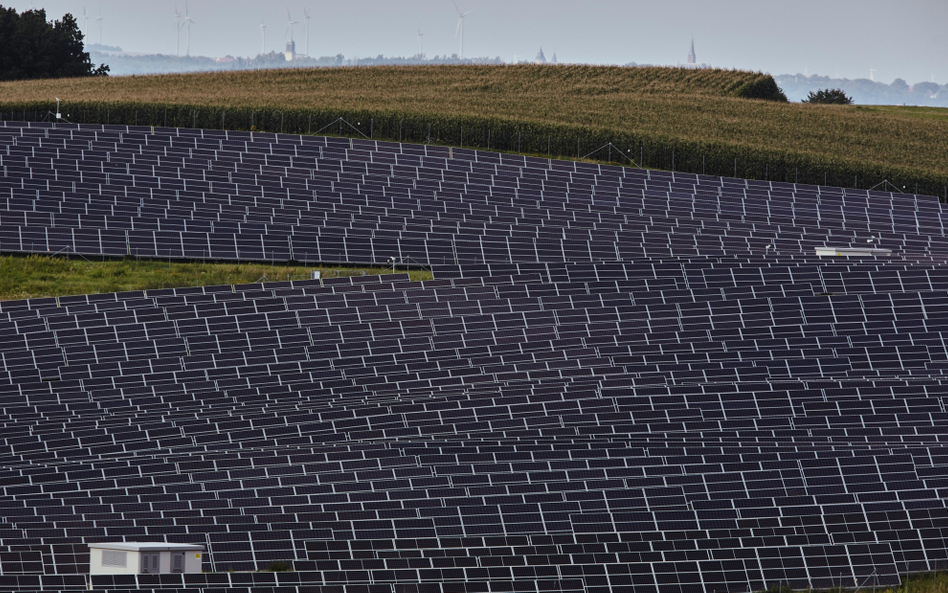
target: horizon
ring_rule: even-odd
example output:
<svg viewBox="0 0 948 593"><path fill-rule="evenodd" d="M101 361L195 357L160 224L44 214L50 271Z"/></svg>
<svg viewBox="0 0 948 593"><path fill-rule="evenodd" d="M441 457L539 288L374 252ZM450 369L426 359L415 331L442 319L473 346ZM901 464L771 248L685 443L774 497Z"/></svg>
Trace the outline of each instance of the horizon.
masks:
<svg viewBox="0 0 948 593"><path fill-rule="evenodd" d="M699 0L672 0L657 6L648 3L605 0L594 7L564 2L464 0L457 5L468 13L463 23L464 57L499 58L506 63L532 59L542 47L549 59L555 52L560 63L600 65L646 64L669 67L685 62L693 37L698 61L716 68L759 71L777 75L816 75L839 79L868 79L888 84L899 77L911 84L922 82L948 83L948 64L939 58L948 51L948 41L939 26L948 20L948 4L932 0L911 0L896 7L884 0L838 0L830 4L813 0L802 0L792 6L748 0L728 0L711 6ZM192 21L190 55L197 57L250 57L274 51L282 52L289 33L287 10L296 22L292 32L299 54L308 52L317 58L341 54L349 58L415 56L422 49L427 56L460 54L459 15L451 0L361 0L343 5L317 6L315 2L294 0L279 4L256 0L174 0L103 0L97 3L78 0L26 0L7 5L20 11L33 7L45 9L49 20L59 20L67 11L75 17L89 44L100 43L98 15L101 9L101 43L134 54L183 56L186 52L187 27L182 25L186 11ZM304 8L311 13L309 43L305 37ZM266 44L262 53L261 21L266 25Z"/></svg>
<svg viewBox="0 0 948 593"><path fill-rule="evenodd" d="M113 53L130 57L160 57L174 59L199 59L220 60L226 58L238 60L252 60L264 54L240 56L228 54L221 56L193 55L189 56L160 53L153 54L127 51L122 47L93 44L85 44L86 52L95 52L104 54ZM822 78L849 82L866 81L890 86L900 79L910 86L931 81L927 80L914 81L898 77L889 82L868 79L868 77L840 78L830 75L818 73L788 72L763 72L775 77L790 77L802 76L808 78ZM551 62L552 57L548 55L546 65L608 67L642 67L675 68L684 63L670 64L642 64L638 63L616 64L598 64L575 62L567 62L559 59L556 63ZM380 58L384 60L411 60L419 57L415 55L380 55L356 57L342 56L347 60L372 60ZM464 60L471 60L471 65L488 64L477 60L494 60L498 57L478 56L468 56ZM426 61L457 59L457 53L453 55L423 56ZM511 62L504 61L501 65L534 65L534 60ZM740 70L738 69L708 65L708 70ZM337 57L325 54L325 56L313 56L313 60ZM405 64L390 64L408 66L425 65L418 63L407 63ZM295 67L288 62L287 69ZM283 53L273 49L270 53ZM355 66L355 64L346 64L343 66ZM948 82L942 84L938 86L947 86ZM362 67L370 67L373 65L363 65ZM121 50L115 52L110 48ZM430 65L441 65L439 62ZM318 68L327 66L312 66Z"/></svg>

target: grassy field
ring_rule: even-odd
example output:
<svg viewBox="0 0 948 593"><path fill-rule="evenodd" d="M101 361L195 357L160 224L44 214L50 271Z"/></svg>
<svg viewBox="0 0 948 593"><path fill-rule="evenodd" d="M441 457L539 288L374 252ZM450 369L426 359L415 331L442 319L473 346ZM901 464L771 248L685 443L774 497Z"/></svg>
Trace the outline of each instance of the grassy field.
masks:
<svg viewBox="0 0 948 593"><path fill-rule="evenodd" d="M948 593L948 573L942 571L912 575L903 578L901 585L894 587L883 587L873 588L871 578L858 590L867 593L871 592L876 593ZM828 591L842 593L855 591L850 588L835 588ZM774 593L791 593L791 590L783 588Z"/></svg>
<svg viewBox="0 0 948 593"><path fill-rule="evenodd" d="M856 111L873 112L904 117L910 117L923 120L930 121L948 122L948 108L936 107L912 106L869 105L868 105L858 105L853 107Z"/></svg>
<svg viewBox="0 0 948 593"><path fill-rule="evenodd" d="M239 284L307 279L311 270L320 269L323 279L340 276L393 274L393 269L288 266L257 263L194 263L128 259L118 260L92 261L77 257L0 255L0 300L6 300L192 286ZM410 275L413 280L431 280L431 274L426 270L411 270Z"/></svg>
<svg viewBox="0 0 948 593"><path fill-rule="evenodd" d="M718 70L524 65L494 66L384 67L263 71L13 82L0 84L0 109L5 119L18 118L17 109L43 111L54 106L53 96L63 98L63 113L76 122L142 123L312 133L328 118L345 116L367 136L493 148L576 158L611 140L642 166L770 179L867 187L887 178L907 187L919 182L926 192L942 195L948 183L948 110L798 104L740 98L741 90L771 80L758 73ZM335 126L324 133L338 133Z"/></svg>

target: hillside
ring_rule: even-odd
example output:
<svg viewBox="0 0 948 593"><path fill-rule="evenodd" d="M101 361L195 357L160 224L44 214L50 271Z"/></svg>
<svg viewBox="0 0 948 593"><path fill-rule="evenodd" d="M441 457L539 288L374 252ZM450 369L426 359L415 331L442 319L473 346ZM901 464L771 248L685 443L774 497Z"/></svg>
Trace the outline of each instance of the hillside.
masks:
<svg viewBox="0 0 948 593"><path fill-rule="evenodd" d="M948 243L943 205L929 197L750 181L408 143L227 131L0 123L0 250L40 255L0 259L0 278L21 277L23 297L86 275L111 293L0 302L0 525L0 590L51 593L459 592L688 593L888 590L937 591L948 556L943 536L948 530L945 386L948 382ZM201 556L193 574L91 574L92 569L138 571L139 559L90 553L90 543L119 542L199 544ZM427 273L292 280L315 263L405 264ZM224 284L174 289L161 285L184 276L173 260L194 259L198 278ZM133 290L132 279L160 267L163 280L152 290ZM247 283L237 286L235 260L258 265ZM112 260L111 270L86 266L85 258Z"/></svg>
<svg viewBox="0 0 948 593"><path fill-rule="evenodd" d="M867 187L887 179L912 190L942 195L948 183L948 165L941 156L948 147L948 122L922 119L896 111L866 111L856 107L816 106L747 99L737 96L742 88L766 85L771 77L739 71L573 66L447 66L354 68L193 74L1 84L4 119L41 117L54 106L53 97L63 98L63 114L73 121L301 132L314 132L342 116L366 136L479 147L573 157L584 156L611 141L633 160L648 167L763 179ZM353 129L331 127L328 132L356 135Z"/></svg>

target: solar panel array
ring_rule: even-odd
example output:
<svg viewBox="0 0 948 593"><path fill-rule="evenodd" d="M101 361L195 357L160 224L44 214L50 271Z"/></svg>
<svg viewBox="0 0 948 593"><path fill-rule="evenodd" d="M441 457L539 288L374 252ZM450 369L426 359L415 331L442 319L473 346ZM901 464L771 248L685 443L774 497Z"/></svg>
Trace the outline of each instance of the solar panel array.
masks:
<svg viewBox="0 0 948 593"><path fill-rule="evenodd" d="M1 227L5 251L85 250L117 243L166 245L172 236L203 237L211 257L347 259L379 263L395 255L433 266L434 280L416 283L404 275L160 290L0 302L0 589L28 591L381 591L749 591L785 584L796 588L892 584L904 573L946 568L948 462L946 394L948 293L941 206L932 198L696 177L447 149L320 138L100 127L18 127L6 122ZM204 544L206 575L86 576L87 543L119 540ZM895 251L891 257L817 259L813 245L864 246L869 242ZM245 165L257 175L197 190L189 175L246 174ZM181 161L166 172L162 153L146 166L152 143ZM204 143L244 142L231 158L222 147L200 154ZM258 573L278 560L292 562L293 573ZM75 162L62 156L75 141L89 145ZM390 154L386 182L369 168ZM125 163L128 178L113 177L109 163ZM151 167L155 188L147 185L137 166ZM101 178L89 182L81 168L97 166ZM233 252L214 252L218 240L234 242ZM481 164L495 172L474 181ZM447 180L466 167L466 182ZM177 257L204 257L183 247ZM231 215L238 227L216 227ZM319 174L337 173L326 187Z"/></svg>
<svg viewBox="0 0 948 593"><path fill-rule="evenodd" d="M774 248L800 252L824 245L864 247L874 237L889 247L916 252L947 247L938 204L936 200L884 193L670 173L442 147L399 144L362 140L222 131L5 123L0 129L0 165L5 173L0 190L0 250L5 252L60 253L123 256L366 263L385 263L392 258L431 263L576 262L628 260L645 257L729 254Z"/></svg>

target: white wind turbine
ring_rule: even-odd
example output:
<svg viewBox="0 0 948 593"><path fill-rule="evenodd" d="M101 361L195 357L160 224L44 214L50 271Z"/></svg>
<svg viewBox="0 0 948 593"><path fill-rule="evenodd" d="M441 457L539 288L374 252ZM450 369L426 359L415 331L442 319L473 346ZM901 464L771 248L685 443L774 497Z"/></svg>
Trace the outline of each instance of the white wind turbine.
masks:
<svg viewBox="0 0 948 593"><path fill-rule="evenodd" d="M289 41L292 42L294 41L294 26L300 22L296 21L293 21L289 9L287 9L288 21L288 26L287 31L289 34Z"/></svg>
<svg viewBox="0 0 948 593"><path fill-rule="evenodd" d="M264 23L262 19L261 22L260 26L262 37L261 54L262 56L265 52L265 32L267 27Z"/></svg>
<svg viewBox="0 0 948 593"><path fill-rule="evenodd" d="M306 56L308 57L310 56L309 49L309 32L310 22L311 16L309 10L304 8L305 31L306 37Z"/></svg>
<svg viewBox="0 0 948 593"><path fill-rule="evenodd" d="M101 13L101 2L100 4L100 8L99 13L96 20L98 25L99 31L99 45L103 44L102 43L102 30L103 20L104 20Z"/></svg>
<svg viewBox="0 0 948 593"><path fill-rule="evenodd" d="M85 36L88 36L89 31L88 30L88 16L86 7L84 7L83 10L84 25L83 26L83 32Z"/></svg>
<svg viewBox="0 0 948 593"><path fill-rule="evenodd" d="M458 7L456 2L452 1L459 15L458 25L456 29L456 36L460 35L460 49L459 58L463 60L464 55L463 52L463 25L465 17L475 11L462 12Z"/></svg>
<svg viewBox="0 0 948 593"><path fill-rule="evenodd" d="M176 3L175 8L175 17L176 39L176 56L180 56L180 33L183 26L181 22L182 15L179 11Z"/></svg>
<svg viewBox="0 0 948 593"><path fill-rule="evenodd" d="M185 13L184 24L187 28L186 45L186 56L190 57L190 28L193 21L189 15L189 7L186 1L186 9Z"/></svg>
<svg viewBox="0 0 948 593"><path fill-rule="evenodd" d="M423 47L423 37L424 35L421 30L418 31L419 47L419 57L423 57L424 56Z"/></svg>

